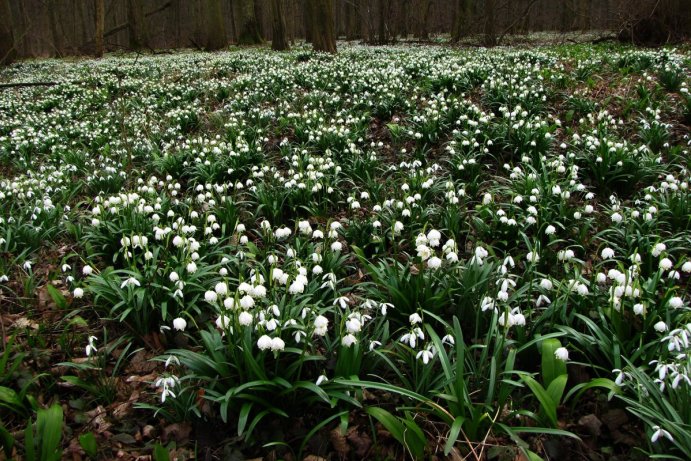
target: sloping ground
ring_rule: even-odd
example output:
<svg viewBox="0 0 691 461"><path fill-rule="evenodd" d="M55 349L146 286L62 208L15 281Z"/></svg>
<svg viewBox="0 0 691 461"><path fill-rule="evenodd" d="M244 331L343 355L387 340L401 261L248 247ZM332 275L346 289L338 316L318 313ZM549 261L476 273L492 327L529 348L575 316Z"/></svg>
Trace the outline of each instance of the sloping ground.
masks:
<svg viewBox="0 0 691 461"><path fill-rule="evenodd" d="M691 457L688 282L691 217L687 171L691 105L688 52L578 46L525 49L468 50L411 47L343 47L337 56L316 55L302 49L280 54L260 50L108 58L98 61L18 63L0 73L0 83L51 83L0 89L0 297L4 357L0 362L0 430L8 459L30 459L31 433L38 453L73 459L248 459L406 459L638 459L654 453Z"/></svg>

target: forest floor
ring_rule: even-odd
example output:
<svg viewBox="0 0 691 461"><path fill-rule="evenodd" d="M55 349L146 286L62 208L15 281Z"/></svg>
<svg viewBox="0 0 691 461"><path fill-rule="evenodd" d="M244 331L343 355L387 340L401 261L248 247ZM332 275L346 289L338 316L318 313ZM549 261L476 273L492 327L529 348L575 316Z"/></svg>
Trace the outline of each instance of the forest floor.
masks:
<svg viewBox="0 0 691 461"><path fill-rule="evenodd" d="M691 114L691 48L637 49L609 43L536 46L530 40L495 49L403 45L375 47L342 45L337 55L319 55L301 46L280 54L263 49L111 56L98 60L36 60L20 62L0 71L0 84L51 83L0 88L0 377L0 459L251 460L430 459L521 460L548 459L647 459L652 454L691 458L691 330L689 303L691 203L688 193Z"/></svg>

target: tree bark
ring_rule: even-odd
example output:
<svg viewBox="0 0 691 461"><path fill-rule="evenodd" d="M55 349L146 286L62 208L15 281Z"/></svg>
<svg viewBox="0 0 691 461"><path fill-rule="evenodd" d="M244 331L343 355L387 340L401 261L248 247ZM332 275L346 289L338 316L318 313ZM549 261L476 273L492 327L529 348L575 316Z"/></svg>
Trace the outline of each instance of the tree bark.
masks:
<svg viewBox="0 0 691 461"><path fill-rule="evenodd" d="M378 0L378 43L382 45L387 43L386 10L387 10L386 5L387 0Z"/></svg>
<svg viewBox="0 0 691 461"><path fill-rule="evenodd" d="M221 0L208 0L207 5L207 25L206 50L220 50L226 46L226 40L225 23L222 10Z"/></svg>
<svg viewBox="0 0 691 461"><path fill-rule="evenodd" d="M495 0L486 0L485 5L485 12L484 35L484 41L485 45L490 46L496 46L496 35Z"/></svg>
<svg viewBox="0 0 691 461"><path fill-rule="evenodd" d="M309 13L311 25L311 36L314 51L319 51L333 53L337 53L334 21L333 0L306 0L306 4L309 5Z"/></svg>
<svg viewBox="0 0 691 461"><path fill-rule="evenodd" d="M239 26L238 43L244 45L260 44L263 40L260 34L258 21L255 12L255 0L240 0L239 5Z"/></svg>
<svg viewBox="0 0 691 461"><path fill-rule="evenodd" d="M136 0L128 0L127 5L128 28L129 38L129 45L130 49L137 50L148 46L148 39L146 27L144 23L143 2Z"/></svg>
<svg viewBox="0 0 691 461"><path fill-rule="evenodd" d="M271 0L272 14L272 49L276 51L283 51L289 49L289 46L286 31L286 25L284 7L284 0Z"/></svg>
<svg viewBox="0 0 691 461"><path fill-rule="evenodd" d="M11 9L9 4L9 0L0 0L0 65L8 65L16 59L16 50L12 27L12 18Z"/></svg>
<svg viewBox="0 0 691 461"><path fill-rule="evenodd" d="M104 0L95 0L95 56L99 58L103 56L104 52L104 35L105 13L105 7Z"/></svg>
<svg viewBox="0 0 691 461"><path fill-rule="evenodd" d="M472 11L471 8L470 0L456 0L456 9L452 29L452 41L456 42L460 41L460 39L468 34L468 27L470 23Z"/></svg>

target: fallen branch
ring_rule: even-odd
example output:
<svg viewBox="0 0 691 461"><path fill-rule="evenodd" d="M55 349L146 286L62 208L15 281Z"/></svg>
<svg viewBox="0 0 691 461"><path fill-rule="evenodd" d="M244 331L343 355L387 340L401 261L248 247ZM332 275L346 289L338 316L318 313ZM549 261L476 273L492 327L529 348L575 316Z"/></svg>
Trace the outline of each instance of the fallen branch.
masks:
<svg viewBox="0 0 691 461"><path fill-rule="evenodd" d="M58 82L19 82L15 83L6 83L0 84L0 89L17 88L25 87L46 86L54 86L60 83Z"/></svg>

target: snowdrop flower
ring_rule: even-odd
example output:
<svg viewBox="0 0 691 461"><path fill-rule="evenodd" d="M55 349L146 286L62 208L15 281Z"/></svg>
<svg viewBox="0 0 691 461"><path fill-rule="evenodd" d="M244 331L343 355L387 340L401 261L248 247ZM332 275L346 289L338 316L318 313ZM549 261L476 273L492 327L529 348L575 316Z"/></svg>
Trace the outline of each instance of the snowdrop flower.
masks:
<svg viewBox="0 0 691 461"><path fill-rule="evenodd" d="M676 309L681 308L684 304L684 303L681 297L673 297L669 300L668 304L671 308Z"/></svg>
<svg viewBox="0 0 691 461"><path fill-rule="evenodd" d="M666 245L663 243L659 243L655 244L651 252L651 253L654 257L658 257L660 254L666 250Z"/></svg>
<svg viewBox="0 0 691 461"><path fill-rule="evenodd" d="M216 293L221 296L225 295L228 291L228 287L226 283L224 282L220 282L215 285L214 289L215 293Z"/></svg>
<svg viewBox="0 0 691 461"><path fill-rule="evenodd" d="M85 349L85 352L87 357L91 356L91 354L98 351L98 350L94 344L94 341L98 340L97 339L97 337L93 336L89 336L88 339L88 344Z"/></svg>
<svg viewBox="0 0 691 461"><path fill-rule="evenodd" d="M553 284L550 279L542 278L540 282L540 287L545 290L548 290L546 291L552 290L553 286Z"/></svg>
<svg viewBox="0 0 691 461"><path fill-rule="evenodd" d="M285 347L285 343L280 337L276 337L272 339L271 340L270 349L275 352L282 351L283 351Z"/></svg>
<svg viewBox="0 0 691 461"><path fill-rule="evenodd" d="M663 429L656 425L652 427L654 431L651 437L651 441L652 443L656 443L660 437L664 437L673 442L673 438L671 434L667 431Z"/></svg>
<svg viewBox="0 0 691 461"><path fill-rule="evenodd" d="M438 257L434 256L427 261L427 264L430 269L435 270L440 268L442 264L442 260Z"/></svg>
<svg viewBox="0 0 691 461"><path fill-rule="evenodd" d="M344 346L350 348L352 345L357 343L357 338L352 334L348 334L342 338L341 343Z"/></svg>
<svg viewBox="0 0 691 461"><path fill-rule="evenodd" d="M23 267L26 271L31 270L32 266L33 263L30 261L28 260L24 262Z"/></svg>
<svg viewBox="0 0 691 461"><path fill-rule="evenodd" d="M435 354L433 346L428 349L420 350L416 356L416 359L421 359L423 363L423 364L427 365L432 358L433 358Z"/></svg>
<svg viewBox="0 0 691 461"><path fill-rule="evenodd" d="M326 317L322 315L318 315L315 319L313 325L314 323L314 335L321 336L326 335L328 328L329 321Z"/></svg>
<svg viewBox="0 0 691 461"><path fill-rule="evenodd" d="M197 267L196 263L192 261L186 265L186 269L188 273L194 273L197 271Z"/></svg>
<svg viewBox="0 0 691 461"><path fill-rule="evenodd" d="M687 261L682 265L681 270L686 273L691 273L691 261Z"/></svg>
<svg viewBox="0 0 691 461"><path fill-rule="evenodd" d="M305 288L305 286L301 281L296 279L291 284L288 290L290 294L296 294L303 293Z"/></svg>
<svg viewBox="0 0 691 461"><path fill-rule="evenodd" d="M206 302L210 303L214 303L217 301L218 297L217 293L214 291L209 290L205 292L204 299L205 297Z"/></svg>
<svg viewBox="0 0 691 461"><path fill-rule="evenodd" d="M605 248L601 251L601 255L602 259L609 259L613 258L615 254L614 250L608 247L606 248Z"/></svg>
<svg viewBox="0 0 691 461"><path fill-rule="evenodd" d="M559 347L559 348L555 350L555 357L559 360L564 361L568 361L569 359L569 354L568 350L564 347Z"/></svg>
<svg viewBox="0 0 691 461"><path fill-rule="evenodd" d="M663 321L658 321L654 326L654 328L657 332L662 333L666 331L667 331L668 327L666 323Z"/></svg>
<svg viewBox="0 0 691 461"><path fill-rule="evenodd" d="M75 288L73 292L73 297L77 299L82 298L84 294L84 290L81 288Z"/></svg>
<svg viewBox="0 0 691 461"><path fill-rule="evenodd" d="M4 275L0 276L0 283L5 283L9 281L9 277L7 275L3 274Z"/></svg>
<svg viewBox="0 0 691 461"><path fill-rule="evenodd" d="M422 322L422 320L421 316L417 313L414 313L409 316L409 321L411 325L414 325Z"/></svg>
<svg viewBox="0 0 691 461"><path fill-rule="evenodd" d="M659 268L664 271L669 270L673 267L673 265L672 261L668 258L664 258L660 260L659 264Z"/></svg>
<svg viewBox="0 0 691 461"><path fill-rule="evenodd" d="M93 273L93 269L91 266L87 265L82 268L82 273L84 276L88 276L92 274Z"/></svg>
<svg viewBox="0 0 691 461"><path fill-rule="evenodd" d="M180 317L173 319L173 326L175 330L180 331L184 331L187 325L187 323L185 319Z"/></svg>
<svg viewBox="0 0 691 461"><path fill-rule="evenodd" d="M325 382L328 382L328 379L325 374L324 376L322 373L317 379L315 384L318 386Z"/></svg>
<svg viewBox="0 0 691 461"><path fill-rule="evenodd" d="M137 279L133 277L129 277L129 278L122 282L121 287L122 288L133 286L139 287L141 284Z"/></svg>
<svg viewBox="0 0 691 461"><path fill-rule="evenodd" d="M403 231L404 227L403 223L399 222L401 221L396 221L393 228L394 232L394 234L398 235L399 234Z"/></svg>
<svg viewBox="0 0 691 461"><path fill-rule="evenodd" d="M272 339L271 337L267 335L262 335L257 341L257 346L260 350L264 351L270 349L272 346Z"/></svg>
<svg viewBox="0 0 691 461"><path fill-rule="evenodd" d="M540 259L540 258L536 251L532 251L527 253L526 258L527 261L533 263L537 263Z"/></svg>
<svg viewBox="0 0 691 461"><path fill-rule="evenodd" d="M343 247L343 244L340 242L336 241L331 244L331 250L335 252L339 252L342 251Z"/></svg>
<svg viewBox="0 0 691 461"><path fill-rule="evenodd" d="M556 233L556 229L554 226L550 225L545 229L545 234L548 235L552 235Z"/></svg>

